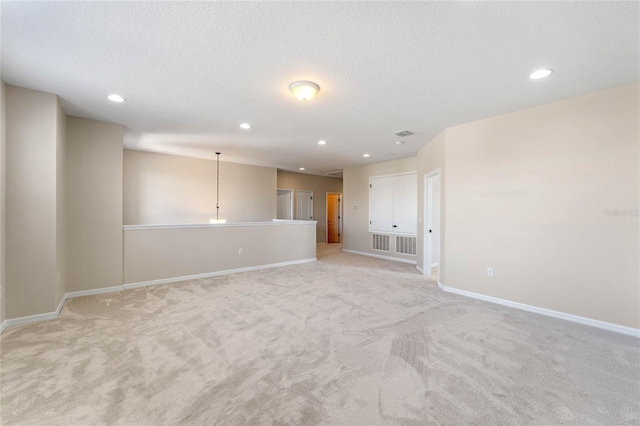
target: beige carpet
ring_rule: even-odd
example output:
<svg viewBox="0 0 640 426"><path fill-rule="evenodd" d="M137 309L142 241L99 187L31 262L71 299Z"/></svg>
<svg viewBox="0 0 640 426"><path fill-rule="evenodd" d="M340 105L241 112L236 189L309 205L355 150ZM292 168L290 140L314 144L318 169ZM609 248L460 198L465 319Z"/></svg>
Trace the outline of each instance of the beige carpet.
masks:
<svg viewBox="0 0 640 426"><path fill-rule="evenodd" d="M120 424L125 425L212 424L244 425L385 424L640 424L640 340L445 293L429 280L417 274L413 266L343 253L338 245L320 245L317 263L232 275L68 300L59 320L8 329L1 337L1 424L50 425Z"/></svg>

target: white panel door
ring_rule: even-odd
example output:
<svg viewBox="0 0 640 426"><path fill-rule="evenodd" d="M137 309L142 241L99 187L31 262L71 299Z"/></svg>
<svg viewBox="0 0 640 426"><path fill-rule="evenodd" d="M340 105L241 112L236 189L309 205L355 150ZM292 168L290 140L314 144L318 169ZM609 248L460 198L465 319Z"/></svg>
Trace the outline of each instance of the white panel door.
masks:
<svg viewBox="0 0 640 426"><path fill-rule="evenodd" d="M291 191L284 191L278 190L277 201L277 219L292 220L291 213L292 204L291 201Z"/></svg>
<svg viewBox="0 0 640 426"><path fill-rule="evenodd" d="M417 174L393 176L393 232L405 234L417 234Z"/></svg>
<svg viewBox="0 0 640 426"><path fill-rule="evenodd" d="M306 190L297 190L297 220L313 220L313 192Z"/></svg>
<svg viewBox="0 0 640 426"><path fill-rule="evenodd" d="M387 177L376 177L370 178L370 195L369 205L370 219L369 232L393 232L393 212L394 214L393 199L394 183L393 176Z"/></svg>

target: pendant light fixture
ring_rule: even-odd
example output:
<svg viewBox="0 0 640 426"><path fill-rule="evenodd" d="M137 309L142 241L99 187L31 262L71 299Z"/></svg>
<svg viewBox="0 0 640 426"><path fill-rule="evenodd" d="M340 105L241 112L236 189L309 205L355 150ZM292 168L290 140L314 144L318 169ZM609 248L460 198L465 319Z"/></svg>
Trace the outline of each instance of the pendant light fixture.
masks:
<svg viewBox="0 0 640 426"><path fill-rule="evenodd" d="M219 165L221 152L216 152L217 160L217 173L216 180L217 184L216 191L216 219L211 219L208 221L212 224L215 224L226 223L226 219L220 219L219 216L219 193L220 181L219 176L220 178Z"/></svg>

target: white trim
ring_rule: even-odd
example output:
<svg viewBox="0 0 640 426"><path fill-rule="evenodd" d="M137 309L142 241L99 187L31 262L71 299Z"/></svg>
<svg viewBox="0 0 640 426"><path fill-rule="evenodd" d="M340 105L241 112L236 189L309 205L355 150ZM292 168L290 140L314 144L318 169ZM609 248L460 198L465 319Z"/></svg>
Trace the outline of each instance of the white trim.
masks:
<svg viewBox="0 0 640 426"><path fill-rule="evenodd" d="M434 267L438 267L438 263L436 262L437 263L432 263L431 265L432 269Z"/></svg>
<svg viewBox="0 0 640 426"><path fill-rule="evenodd" d="M66 300L73 298L108 293L117 292L142 287L183 281L193 279L203 278L221 275L258 270L313 262L317 261L317 258L310 258L300 260L262 265L250 267L219 271L195 275L176 277L143 282L131 283L115 286L65 293L60 302L55 312L34 315L5 320L0 325L0 334L8 327L33 323L43 321L57 319L63 307Z"/></svg>
<svg viewBox="0 0 640 426"><path fill-rule="evenodd" d="M318 258L310 258L306 259L270 264L239 268L192 275L175 277L170 278L153 280L140 282L128 283L122 284L125 290L148 286L151 286L176 282L198 279L211 277L230 274L244 272L259 270L292 265L315 262Z"/></svg>
<svg viewBox="0 0 640 426"><path fill-rule="evenodd" d="M416 264L416 269L422 274L424 274L423 268L417 265Z"/></svg>
<svg viewBox="0 0 640 426"><path fill-rule="evenodd" d="M414 260L381 255L376 254L372 253L364 252L354 250L346 249L343 248L343 251L349 253L367 256L378 258L395 261L416 265L418 261Z"/></svg>
<svg viewBox="0 0 640 426"><path fill-rule="evenodd" d="M398 173L394 173L390 174L382 175L369 176L369 183L371 183L371 179L373 178L377 178L390 177L397 176L417 174L418 173L417 170L415 171L404 172Z"/></svg>
<svg viewBox="0 0 640 426"><path fill-rule="evenodd" d="M123 231L144 230L167 229L214 228L237 227L271 226L302 225L314 225L318 222L314 220L279 220L275 219L270 222L245 222L216 224L166 224L144 225L123 225Z"/></svg>
<svg viewBox="0 0 640 426"><path fill-rule="evenodd" d="M640 338L640 329L620 325L598 320L552 310L494 297L449 287L444 285L438 281L438 285L443 291L497 304L552 317L593 327L636 337Z"/></svg>
<svg viewBox="0 0 640 426"><path fill-rule="evenodd" d="M58 312L49 312L51 313L46 313L27 316L10 319L7 319L3 322L6 323L5 329L6 328L19 325L23 325L38 322L56 319L58 318Z"/></svg>
<svg viewBox="0 0 640 426"><path fill-rule="evenodd" d="M105 287L101 288L88 290L77 291L68 293L65 294L66 299L74 298L107 293L116 292L126 290L122 284L118 286Z"/></svg>
<svg viewBox="0 0 640 426"><path fill-rule="evenodd" d="M55 313L57 318L62 310L63 307L68 297L68 293L65 293L62 297L56 309Z"/></svg>

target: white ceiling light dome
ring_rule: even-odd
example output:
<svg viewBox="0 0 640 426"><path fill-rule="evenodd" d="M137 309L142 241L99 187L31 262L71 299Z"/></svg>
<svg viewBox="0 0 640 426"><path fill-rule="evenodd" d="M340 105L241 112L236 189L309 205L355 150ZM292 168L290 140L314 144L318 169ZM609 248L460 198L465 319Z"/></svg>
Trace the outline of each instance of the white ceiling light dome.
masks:
<svg viewBox="0 0 640 426"><path fill-rule="evenodd" d="M120 103L125 102L125 98L117 94L112 94L107 96L108 99L114 102Z"/></svg>
<svg viewBox="0 0 640 426"><path fill-rule="evenodd" d="M541 69L534 72L530 75L530 79L539 79L547 77L553 73L553 69Z"/></svg>
<svg viewBox="0 0 640 426"><path fill-rule="evenodd" d="M317 84L310 81L296 81L290 84L289 89L294 95L294 96L300 100L305 101L312 99L320 89L320 88Z"/></svg>

